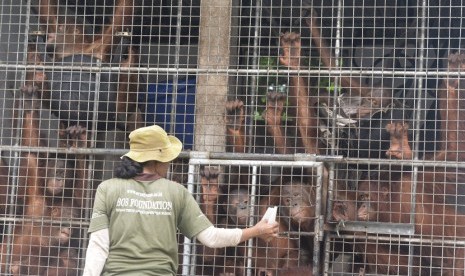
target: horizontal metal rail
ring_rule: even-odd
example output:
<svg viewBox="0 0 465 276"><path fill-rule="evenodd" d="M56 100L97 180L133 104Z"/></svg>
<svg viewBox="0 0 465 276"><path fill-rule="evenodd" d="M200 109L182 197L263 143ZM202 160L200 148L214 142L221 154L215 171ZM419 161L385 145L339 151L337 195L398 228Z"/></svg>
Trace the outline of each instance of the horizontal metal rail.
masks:
<svg viewBox="0 0 465 276"><path fill-rule="evenodd" d="M375 234L405 235L413 235L415 232L414 225L409 223L396 223L374 222L368 222L360 221L356 222L352 221L346 221L348 222L340 223L334 226L334 231L350 231L363 232Z"/></svg>
<svg viewBox="0 0 465 276"><path fill-rule="evenodd" d="M84 227L82 226L88 227L90 223L89 221L76 219L54 219L34 218L30 218L17 216L13 217L7 217L3 216L1 217L0 218L0 222L10 222L21 223L25 222L30 223L46 223L54 225L66 225L77 226Z"/></svg>
<svg viewBox="0 0 465 276"><path fill-rule="evenodd" d="M151 73L180 73L203 74L215 75L222 74L242 74L249 77L252 74L297 74L301 76L320 75L356 75L406 77L428 77L465 76L465 72L435 71L426 71L388 70L361 70L353 68L328 70L326 69L304 69L300 70L272 69L229 69L213 68L209 69L193 68L148 67L131 67L109 66L65 66L56 64L46 65L32 65L10 64L0 64L0 69L13 70L22 70L33 69L58 71L59 70L101 72L128 72Z"/></svg>
<svg viewBox="0 0 465 276"><path fill-rule="evenodd" d="M396 237L390 236L384 236L364 235L362 234L358 235L342 233L339 234L335 233L327 232L328 237L333 238L349 239L362 240L368 240L390 242L401 242L419 244L444 245L457 246L461 246L465 247L465 238L459 239L446 239L442 237L438 239L423 238L419 238L414 236L407 237L403 237L401 234Z"/></svg>
<svg viewBox="0 0 465 276"><path fill-rule="evenodd" d="M453 168L465 168L465 162L444 161L424 160L406 160L376 159L348 158L339 155L335 156L330 156L310 154L273 154L251 153L212 152L186 151L182 151L179 158L194 158L217 159L232 159L252 160L256 159L278 161L309 161L333 163L380 165L394 165L415 166ZM74 148L40 147L33 147L0 145L0 151L23 152L53 153L74 154L100 155L117 156L121 156L127 153L128 149L89 148Z"/></svg>

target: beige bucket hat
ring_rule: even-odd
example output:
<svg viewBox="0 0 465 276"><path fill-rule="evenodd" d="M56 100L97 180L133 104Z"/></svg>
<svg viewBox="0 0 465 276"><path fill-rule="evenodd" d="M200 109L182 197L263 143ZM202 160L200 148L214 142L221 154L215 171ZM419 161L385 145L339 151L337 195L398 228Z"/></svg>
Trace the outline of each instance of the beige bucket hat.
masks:
<svg viewBox="0 0 465 276"><path fill-rule="evenodd" d="M168 162L174 160L180 153L182 149L182 142L174 136L168 135L162 127L156 125L139 128L130 133L129 138L130 151L124 155L135 161L140 163L152 160L163 162Z"/></svg>

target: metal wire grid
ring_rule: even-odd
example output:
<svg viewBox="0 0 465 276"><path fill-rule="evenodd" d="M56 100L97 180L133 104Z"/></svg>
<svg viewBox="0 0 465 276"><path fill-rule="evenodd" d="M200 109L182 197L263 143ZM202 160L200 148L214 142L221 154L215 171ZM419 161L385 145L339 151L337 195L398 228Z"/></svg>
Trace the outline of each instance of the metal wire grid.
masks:
<svg viewBox="0 0 465 276"><path fill-rule="evenodd" d="M238 227L242 228L253 225L262 217L267 207L278 206L278 214L277 219L280 223L280 237L268 243L257 239L248 241L237 248L228 250L210 250L198 244L192 245L190 240L185 237L182 271L183 275L198 275L211 274L215 275L228 272L243 275L255 275L259 273L275 273L284 267L291 266L314 266L313 272L319 274L321 230L320 218L321 194L321 186L323 167L321 162L305 161L251 160L205 159L205 154L199 153L189 159L189 175L188 188L196 195L204 211L212 222L219 227L233 228ZM208 212L210 196L215 196L215 192L205 192L206 186L211 191L216 191L210 188L217 185L219 189L219 197L212 204L210 208L217 208L215 212ZM299 205L303 209L313 210L309 213L304 213L300 219L293 221L293 205ZM269 178L277 178L289 185L295 185L291 192L282 189L281 184L273 185L268 184ZM314 184L309 183L305 171L312 168L316 169ZM238 174L246 170L251 172L249 181L244 182ZM275 194L275 198L269 198L269 194ZM245 214L239 211L245 209Z"/></svg>
<svg viewBox="0 0 465 276"><path fill-rule="evenodd" d="M346 75L358 77L370 87L380 84L386 87L399 87L394 91L403 104L396 106L400 118L408 118L412 123L414 153L421 159L422 150L436 152L435 136L423 128L435 130L440 125L435 113L425 113L424 110L434 109L432 95L446 73L442 69L447 51L460 48L460 25L453 20L453 13L447 4L413 3L409 1L397 1L396 6L379 1L368 3L364 1L320 3L313 1L313 6L321 16L320 25L324 26L322 34L334 50L337 67L330 70L318 62L318 50L311 46L311 36L304 21L310 3L275 4L266 2L234 3L230 22L232 31L228 34L234 46L221 55L213 51L203 53L197 46L200 29L196 11L201 8L200 4L179 2L180 9L161 5L143 9L148 14L177 18L178 26L162 19L157 23L150 21L149 33L158 35L141 35L141 41L150 37L149 47L140 53L141 63L129 70L143 76L149 73L149 79L142 83L157 83L172 79L173 91L185 84L188 92L190 77L195 76L196 85L203 84L196 96L196 106L205 113L195 118L206 130L195 135L184 119L181 124L183 135L191 136L191 146L214 151L224 151L222 127L215 127L223 114L225 98L242 98L247 113L246 130L248 136L247 153L275 153L274 140L270 138L261 117L270 85L278 89L296 73L303 77L317 78L310 86L321 102L337 101L336 93L324 93L322 87L333 87L329 91L341 85L339 77ZM337 179L356 186L356 179L365 175L365 166L390 163L382 158L389 138L383 135L383 128L374 120L341 126L337 118L328 116L326 127L319 130L323 138L323 160L330 165L330 184ZM20 28L35 26L30 24L14 24L15 18L10 15L23 15L22 19L29 21L29 6L27 2L19 6L4 2L1 6L2 22L2 43L7 49L2 52L10 54L1 68L9 84L5 90L2 133L2 154L12 155L29 149L15 146L13 108L8 104L22 84L24 69L23 65L27 31ZM295 29L301 34L303 55L311 66L294 71L279 67L277 58L282 52L279 42L279 33ZM102 150L92 148L84 152L102 157L111 151L116 158L121 151L113 149L127 146L116 133L107 132L93 138L95 142L106 142ZM285 114L286 139L290 142L293 152L303 152L305 147L299 145L298 130L294 122L303 119L292 113L292 103ZM412 225L387 224L380 227L357 222L352 225L356 231L382 233L399 230L411 235ZM111 174L112 160L103 159L96 163L91 158L89 168L101 174L91 180L97 181ZM53 137L57 122L52 118L49 122L41 123L41 128ZM226 55L231 62L227 65L202 62L202 58L219 59ZM373 244L389 241L396 246L396 237L381 239L369 235L368 240ZM9 172L1 174L17 177L17 160L7 164ZM429 243L429 237L407 237L407 242ZM168 111L154 110L149 119L154 121L156 116L169 117ZM341 168L335 156L349 156L343 160L355 165ZM122 69L103 65L97 70L104 73ZM172 101L171 106L193 106L187 96L179 105ZM221 24L212 25L204 37L210 37ZM147 85L147 91L159 95L160 87ZM54 141L47 140L53 145L42 149L43 153L55 152ZM162 37L172 38L166 47L156 39ZM85 248L85 239L83 234L78 240L78 248ZM450 162L434 164L455 167L463 165L459 163ZM329 234L326 246L335 246L335 240ZM85 228L86 220L73 223L79 229ZM420 254L415 250L406 254L412 259ZM156 65L145 64L149 57L156 60ZM82 72L96 70L91 66L81 68ZM330 186L330 191L340 192L342 188ZM453 240L444 241L445 245L461 243ZM169 127L172 133L178 133L172 122ZM384 274L377 267L369 273ZM54 65L51 70L62 70L67 68ZM171 115L178 113L176 108L171 108ZM48 261L50 267L54 267L53 258ZM215 83L217 74L224 78ZM88 205L93 200L89 190ZM461 8L461 4L453 3L452 7ZM209 10L209 15L215 18L215 12ZM230 86L225 90L225 78ZM446 21L440 23L438 14ZM208 93L213 88L219 92ZM151 102L146 108L154 108ZM423 149L424 143L431 148ZM332 200L327 204L330 211ZM326 248L328 253L336 250ZM368 261L359 261L361 266ZM348 244L352 237L347 236ZM428 269L425 263L423 271Z"/></svg>

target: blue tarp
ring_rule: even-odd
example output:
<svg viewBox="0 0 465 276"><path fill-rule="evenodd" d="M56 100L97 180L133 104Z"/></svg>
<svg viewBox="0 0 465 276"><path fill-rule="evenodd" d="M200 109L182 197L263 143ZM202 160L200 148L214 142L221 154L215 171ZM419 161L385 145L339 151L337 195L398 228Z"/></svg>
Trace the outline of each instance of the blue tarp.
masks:
<svg viewBox="0 0 465 276"><path fill-rule="evenodd" d="M173 88L174 88L172 81L162 83L150 84L148 86L146 118L147 124L152 122L164 128L169 133L174 135L183 142L185 151L193 148L195 102L196 78L189 78L187 79L178 79L177 90L175 105L174 133L170 131L172 119Z"/></svg>

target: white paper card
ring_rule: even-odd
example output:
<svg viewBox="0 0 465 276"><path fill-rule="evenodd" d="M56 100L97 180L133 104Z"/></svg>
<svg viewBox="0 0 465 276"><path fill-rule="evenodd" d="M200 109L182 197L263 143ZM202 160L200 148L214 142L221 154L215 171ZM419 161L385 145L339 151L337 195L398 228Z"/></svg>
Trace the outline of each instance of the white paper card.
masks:
<svg viewBox="0 0 465 276"><path fill-rule="evenodd" d="M277 206L273 206L275 207L268 207L268 208L263 217L264 219L268 219L268 223L274 223L276 220L277 210Z"/></svg>

